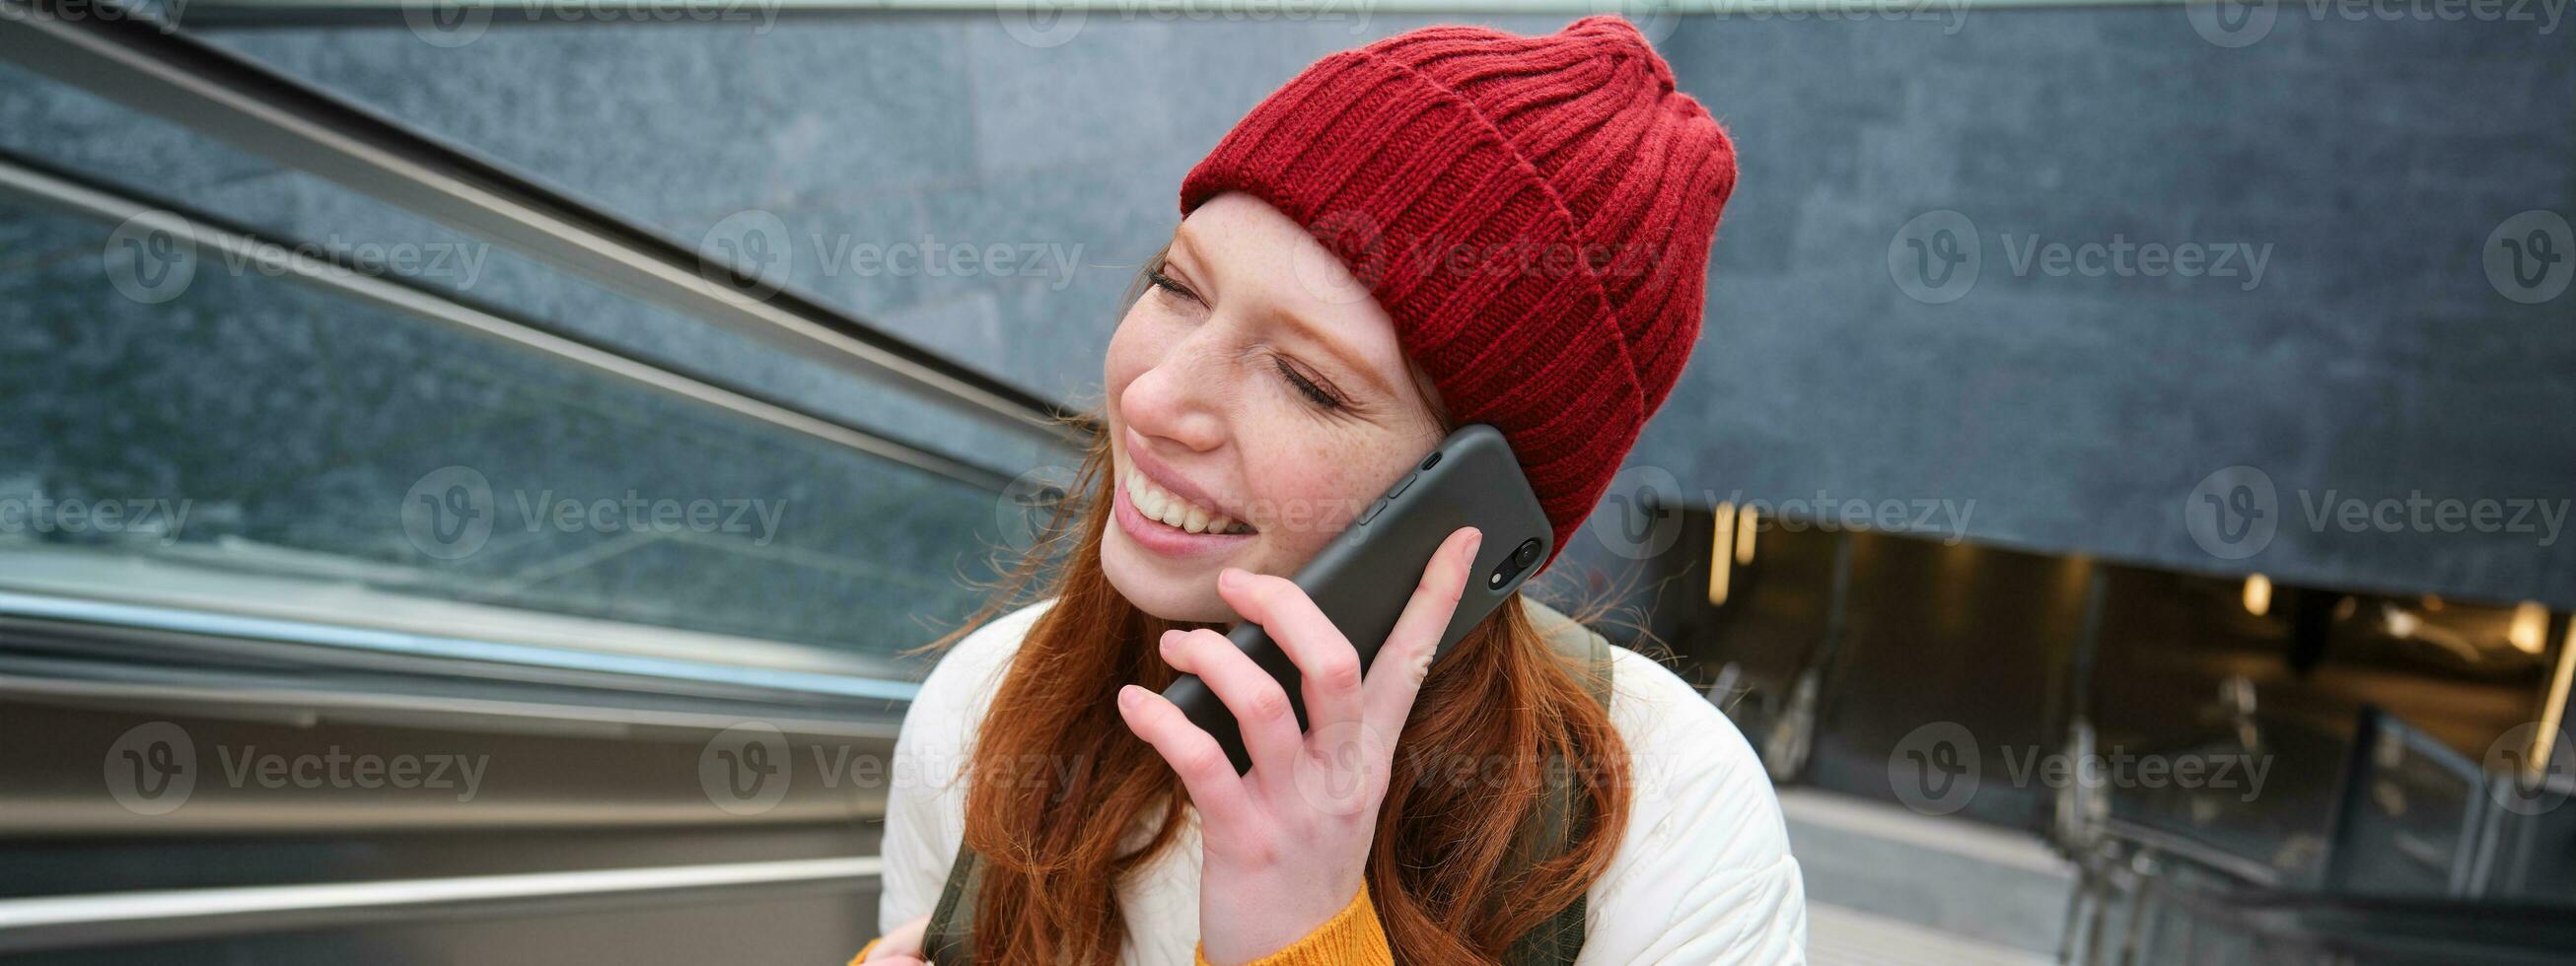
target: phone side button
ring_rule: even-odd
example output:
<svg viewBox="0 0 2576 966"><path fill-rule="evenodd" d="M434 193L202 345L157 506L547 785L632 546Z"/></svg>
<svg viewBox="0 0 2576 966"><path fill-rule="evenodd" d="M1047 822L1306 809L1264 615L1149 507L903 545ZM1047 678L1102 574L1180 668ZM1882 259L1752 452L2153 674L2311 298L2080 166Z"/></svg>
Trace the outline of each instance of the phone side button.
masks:
<svg viewBox="0 0 2576 966"><path fill-rule="evenodd" d="M1406 489L1418 478L1419 474L1417 471L1408 473L1388 490L1385 497L1391 498L1401 494Z"/></svg>
<svg viewBox="0 0 2576 966"><path fill-rule="evenodd" d="M1356 522L1361 525L1367 525L1378 513L1384 509L1388 501L1384 496L1374 501L1358 518Z"/></svg>

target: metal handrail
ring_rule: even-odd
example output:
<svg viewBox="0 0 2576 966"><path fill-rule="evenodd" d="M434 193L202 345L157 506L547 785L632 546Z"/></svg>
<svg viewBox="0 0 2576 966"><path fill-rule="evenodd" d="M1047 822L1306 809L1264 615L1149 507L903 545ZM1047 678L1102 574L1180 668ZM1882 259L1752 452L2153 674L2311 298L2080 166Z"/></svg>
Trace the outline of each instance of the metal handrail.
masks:
<svg viewBox="0 0 2576 966"><path fill-rule="evenodd" d="M359 882L167 890L0 899L0 953L194 939L255 932L407 921L465 911L525 914L532 903L620 899L635 901L674 895L752 888L859 888L881 878L884 860L877 855L772 861L488 875Z"/></svg>
<svg viewBox="0 0 2576 966"><path fill-rule="evenodd" d="M216 216L160 199L146 199L0 148L0 194L113 224L130 223L187 240L194 248L277 268L284 276L340 296L532 352L599 374L996 493L1006 488L1012 474L922 448L758 390L670 364L644 361L595 341L430 288L361 271L328 253L290 256L288 248Z"/></svg>
<svg viewBox="0 0 2576 966"><path fill-rule="evenodd" d="M2078 892L2125 892L2132 929L2139 928L2148 909L2177 909L2193 923L2311 949L2347 953L2530 955L2532 963L2576 952L2576 918L2557 905L2499 903L2490 899L2356 895L2285 886L2272 874L2248 877L2248 860L2129 823L2111 822L2100 828L2097 847L2072 852L2085 884ZM2159 962L2134 934L2121 938L2126 947L2113 962ZM2093 961L2070 947L2063 958L2078 963ZM2087 931L2084 954L2101 938ZM2096 914L2109 913L2111 896L2105 895ZM2183 867L2183 875L2164 869L2170 865Z"/></svg>

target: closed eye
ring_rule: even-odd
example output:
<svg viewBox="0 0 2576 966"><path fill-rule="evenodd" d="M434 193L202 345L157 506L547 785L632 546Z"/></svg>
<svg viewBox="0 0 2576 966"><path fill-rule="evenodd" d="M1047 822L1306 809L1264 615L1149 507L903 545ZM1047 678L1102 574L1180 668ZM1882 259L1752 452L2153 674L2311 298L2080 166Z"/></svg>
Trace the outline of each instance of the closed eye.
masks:
<svg viewBox="0 0 2576 966"><path fill-rule="evenodd" d="M1197 295L1174 279L1156 268L1147 272L1148 279L1151 286L1194 301L1201 301Z"/></svg>
<svg viewBox="0 0 2576 966"><path fill-rule="evenodd" d="M1337 395L1310 379L1297 372L1283 359L1274 359L1274 364L1284 379L1316 405L1326 410L1338 410L1345 404Z"/></svg>

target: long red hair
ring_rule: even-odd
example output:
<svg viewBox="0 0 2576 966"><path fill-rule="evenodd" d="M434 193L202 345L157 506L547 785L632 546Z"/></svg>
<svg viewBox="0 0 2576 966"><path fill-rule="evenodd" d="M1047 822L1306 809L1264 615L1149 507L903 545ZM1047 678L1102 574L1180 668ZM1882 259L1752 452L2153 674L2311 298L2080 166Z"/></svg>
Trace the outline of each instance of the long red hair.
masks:
<svg viewBox="0 0 2576 966"><path fill-rule="evenodd" d="M1125 727L1112 702L1117 688L1131 682L1159 691L1177 676L1151 645L1166 628L1206 626L1165 621L1134 607L1104 576L1099 555L1111 508L1110 450L1107 433L1096 433L1070 490L988 603L960 627L922 650L943 649L992 617L1045 596L1056 600L1027 633L977 730L966 807L965 842L985 859L974 938L976 961L994 966L1114 963L1126 936L1114 885L1175 841L1186 793L1166 763ZM1513 941L1583 894L1607 868L1626 824L1630 792L1627 748L1574 669L1557 657L1514 594L1432 668L1402 733L1366 871L1368 888L1399 963L1496 963ZM1593 817L1557 859L1513 872L1505 869L1520 826L1541 806L1545 762L1572 763L1580 802ZM1140 848L1124 849L1130 831L1151 817L1157 830Z"/></svg>

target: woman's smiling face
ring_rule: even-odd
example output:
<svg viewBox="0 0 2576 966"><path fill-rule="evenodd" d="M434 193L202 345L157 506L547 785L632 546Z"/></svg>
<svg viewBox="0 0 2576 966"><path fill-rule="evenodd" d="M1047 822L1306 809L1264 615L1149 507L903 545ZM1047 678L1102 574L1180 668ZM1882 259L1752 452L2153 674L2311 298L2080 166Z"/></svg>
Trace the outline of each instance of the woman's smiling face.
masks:
<svg viewBox="0 0 2576 966"><path fill-rule="evenodd" d="M1110 343L1105 362L1106 411L1114 461L1115 506L1100 552L1106 577L1136 606L1166 620L1220 622L1236 618L1215 592L1216 572L1227 565L1268 574L1292 574L1443 437L1435 399L1403 354L1393 321L1333 254L1290 218L1254 196L1230 191L1203 203L1180 224L1154 282L1123 318Z"/></svg>

